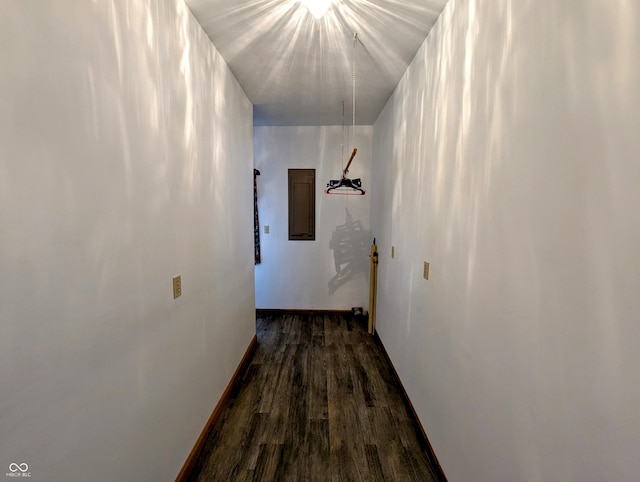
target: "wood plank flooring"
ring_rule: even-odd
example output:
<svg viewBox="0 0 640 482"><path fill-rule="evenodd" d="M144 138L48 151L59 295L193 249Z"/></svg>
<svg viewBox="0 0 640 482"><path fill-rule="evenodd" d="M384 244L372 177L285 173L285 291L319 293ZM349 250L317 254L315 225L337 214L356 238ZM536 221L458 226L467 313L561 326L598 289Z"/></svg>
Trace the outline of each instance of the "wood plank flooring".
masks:
<svg viewBox="0 0 640 482"><path fill-rule="evenodd" d="M426 482L439 480L419 434L419 430L402 396L391 367L363 324L353 321L350 316L336 315L293 314L262 316L257 321L258 347L240 382L232 391L228 404L211 430L190 481L415 481Z"/></svg>

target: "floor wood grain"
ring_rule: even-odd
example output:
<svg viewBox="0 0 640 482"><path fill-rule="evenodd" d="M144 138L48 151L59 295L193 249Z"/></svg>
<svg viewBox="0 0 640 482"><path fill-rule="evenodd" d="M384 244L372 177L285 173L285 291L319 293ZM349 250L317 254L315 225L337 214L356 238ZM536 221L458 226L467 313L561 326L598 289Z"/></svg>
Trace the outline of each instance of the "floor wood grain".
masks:
<svg viewBox="0 0 640 482"><path fill-rule="evenodd" d="M257 322L258 347L237 388L231 393L228 404L212 429L190 480L199 481L438 481L437 472L429 461L428 453L390 367L364 325L344 314L264 315Z"/></svg>

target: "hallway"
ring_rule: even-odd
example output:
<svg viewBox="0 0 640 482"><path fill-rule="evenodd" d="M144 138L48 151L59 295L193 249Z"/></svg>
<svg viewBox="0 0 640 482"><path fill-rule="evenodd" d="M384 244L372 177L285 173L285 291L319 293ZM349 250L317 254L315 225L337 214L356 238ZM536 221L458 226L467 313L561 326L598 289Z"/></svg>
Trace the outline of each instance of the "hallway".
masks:
<svg viewBox="0 0 640 482"><path fill-rule="evenodd" d="M396 372L450 482L629 482L640 474L640 315L640 1L450 1L436 0L333 0L326 16L317 20L299 0L186 0L38 2L2 1L0 56L0 222L0 468L46 481L173 481L201 445L199 437L242 360L253 361L209 448L221 447L201 461L203 478L293 479L421 479L430 474L392 373ZM340 311L369 304L369 244L375 237L378 255L376 329L394 368L391 372L374 341L344 319L303 316L260 320L256 358L242 357L256 345L256 309ZM315 170L314 242L289 240L289 169ZM284 89L276 104L305 111L301 122L265 122L265 114L279 109L251 93L233 66L250 51L256 54L240 65L261 90ZM437 20L414 54L400 57L389 48L403 35L424 25L408 5ZM348 175L361 181L367 195L329 196L323 189L343 173L352 147L359 149ZM368 85L388 83L379 68L401 70L377 108L365 94ZM333 80L343 84L347 94L325 101ZM226 34L214 39L206 31L211 20ZM283 34L287 18L300 27L292 37ZM260 236L261 264L255 265L255 234ZM273 64L260 54L263 48L278 53ZM354 120L353 72L357 78L357 113ZM399 14L407 29L391 28ZM342 19L352 22L354 29L340 29Z"/></svg>
<svg viewBox="0 0 640 482"><path fill-rule="evenodd" d="M437 470L430 461L418 428L401 394L401 389L381 349L367 332L365 326L342 314L293 314L260 316L257 321L258 347L249 365L209 436L192 480L202 481L271 480L360 480L364 481L393 480L437 481Z"/></svg>

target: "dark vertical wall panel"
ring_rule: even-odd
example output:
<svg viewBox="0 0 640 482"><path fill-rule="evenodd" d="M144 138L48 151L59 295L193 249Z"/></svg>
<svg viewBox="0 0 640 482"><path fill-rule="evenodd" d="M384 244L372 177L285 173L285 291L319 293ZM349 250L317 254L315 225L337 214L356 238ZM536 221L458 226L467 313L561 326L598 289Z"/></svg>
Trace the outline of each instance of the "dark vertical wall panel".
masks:
<svg viewBox="0 0 640 482"><path fill-rule="evenodd" d="M288 173L289 217L289 240L315 240L315 169L289 169Z"/></svg>

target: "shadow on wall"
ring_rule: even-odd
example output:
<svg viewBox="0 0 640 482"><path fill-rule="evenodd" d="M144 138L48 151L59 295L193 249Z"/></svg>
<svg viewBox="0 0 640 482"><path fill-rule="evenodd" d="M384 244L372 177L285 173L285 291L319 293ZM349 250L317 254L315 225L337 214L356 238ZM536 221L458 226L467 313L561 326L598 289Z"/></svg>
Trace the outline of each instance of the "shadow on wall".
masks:
<svg viewBox="0 0 640 482"><path fill-rule="evenodd" d="M329 247L334 253L334 259L336 274L328 283L329 291L329 295L332 295L342 286L352 280L366 276L368 268L369 240L370 232L364 229L360 220L354 221L351 214L348 209L345 209L346 217L345 223L337 226L332 236Z"/></svg>

